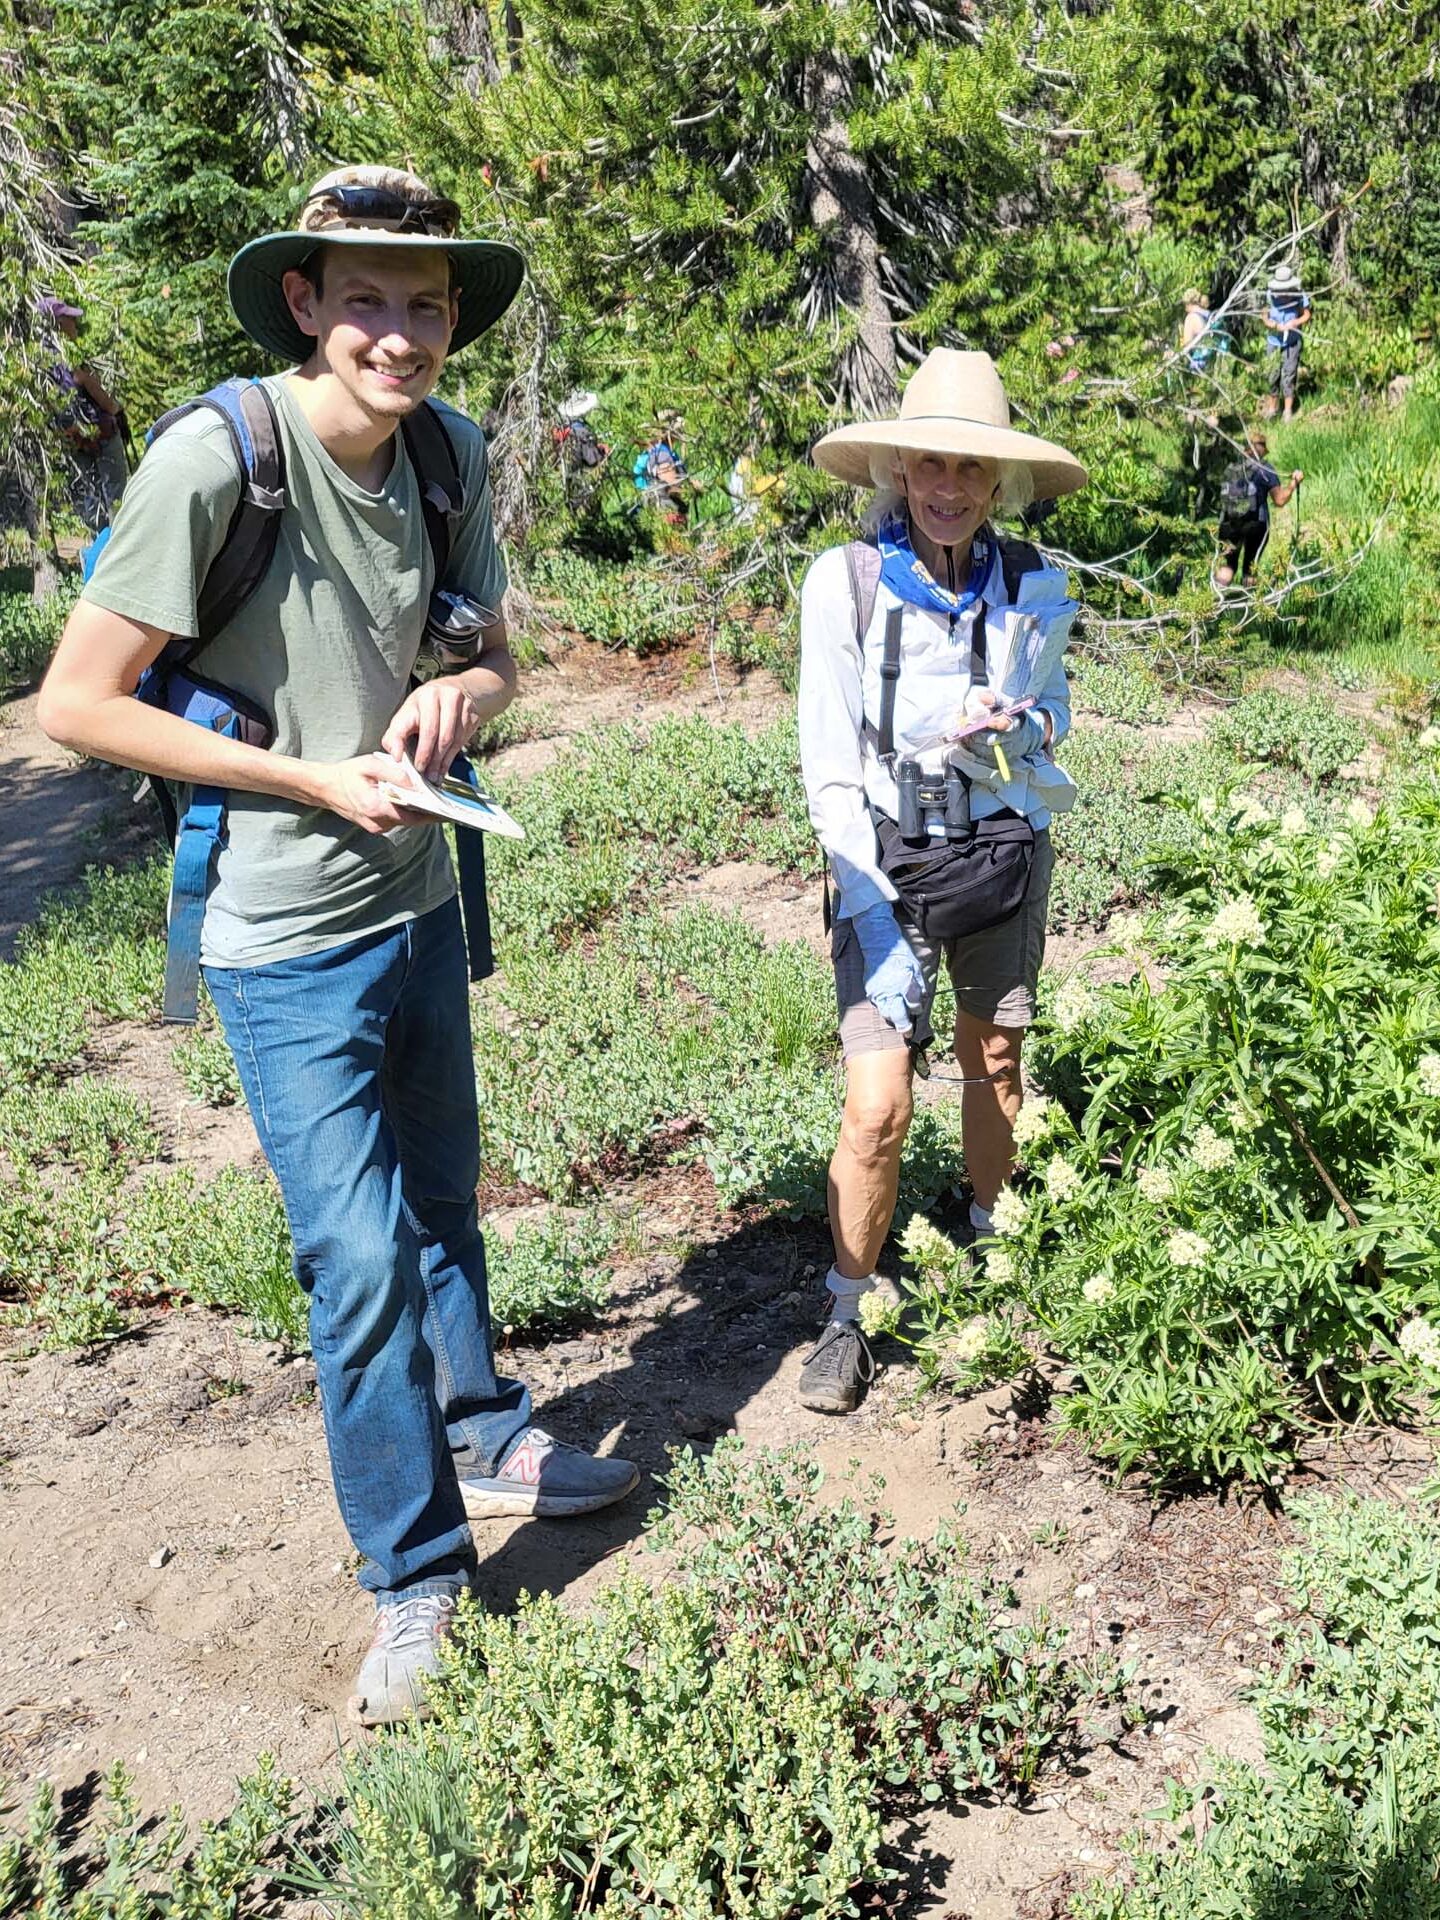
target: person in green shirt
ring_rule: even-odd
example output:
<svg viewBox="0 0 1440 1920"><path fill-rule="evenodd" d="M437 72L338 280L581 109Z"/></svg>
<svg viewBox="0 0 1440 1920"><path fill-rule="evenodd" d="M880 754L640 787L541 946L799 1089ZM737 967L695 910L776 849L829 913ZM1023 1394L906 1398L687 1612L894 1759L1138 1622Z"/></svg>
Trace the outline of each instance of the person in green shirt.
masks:
<svg viewBox="0 0 1440 1920"><path fill-rule="evenodd" d="M242 480L223 420L200 410L158 438L132 479L99 562L66 628L40 698L39 723L61 743L179 784L224 790L229 823L206 896L200 957L262 1144L282 1190L304 1288L337 1500L377 1606L375 1638L358 1675L354 1707L367 1725L425 1711L423 1681L477 1563L468 1517L587 1513L622 1498L639 1480L633 1464L562 1445L532 1423L525 1387L495 1374L483 1244L477 1219L478 1133L464 942L442 828L389 797L397 756L438 778L481 722L510 703L516 680L503 615L506 574L493 529L484 433L461 413L440 408L465 491L444 585L487 610L473 664L411 687L435 579L416 474L398 427L431 395L447 358L497 320L519 289L524 262L509 246L455 236L459 210L407 172L365 165L331 172L307 196L296 232L263 235L230 263L230 300L246 333L291 369L268 379L286 464L286 497L274 556L256 593L204 650L204 675L259 707L274 723L268 750L223 736L134 698L140 677L174 635L197 635L199 590L229 528Z"/></svg>

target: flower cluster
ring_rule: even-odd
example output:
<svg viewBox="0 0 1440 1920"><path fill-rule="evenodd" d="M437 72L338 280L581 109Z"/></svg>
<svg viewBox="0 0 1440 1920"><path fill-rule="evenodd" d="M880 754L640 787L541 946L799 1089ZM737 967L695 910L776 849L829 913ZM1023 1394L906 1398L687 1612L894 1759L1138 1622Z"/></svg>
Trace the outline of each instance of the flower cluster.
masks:
<svg viewBox="0 0 1440 1920"><path fill-rule="evenodd" d="M1052 1102L1044 1096L1038 1096L1025 1102L1016 1118L1013 1129L1013 1141L1016 1148L1021 1149L1037 1144L1048 1135L1052 1122Z"/></svg>
<svg viewBox="0 0 1440 1920"><path fill-rule="evenodd" d="M1400 1332L1398 1343L1403 1354L1409 1359L1429 1369L1440 1371L1440 1330L1420 1316L1407 1321Z"/></svg>
<svg viewBox="0 0 1440 1920"><path fill-rule="evenodd" d="M1440 1098L1440 1054L1428 1053L1421 1056L1417 1064L1417 1071L1421 1092L1428 1098Z"/></svg>
<svg viewBox="0 0 1440 1920"><path fill-rule="evenodd" d="M1024 1230L1027 1211L1023 1198L1012 1189L1007 1187L999 1195L992 1210L992 1223L994 1231L1000 1237L1016 1237Z"/></svg>
<svg viewBox="0 0 1440 1920"><path fill-rule="evenodd" d="M1232 1164L1235 1158L1235 1148L1232 1141L1222 1138L1208 1125L1202 1125L1197 1130L1190 1149L1190 1157L1202 1172L1216 1172Z"/></svg>
<svg viewBox="0 0 1440 1920"><path fill-rule="evenodd" d="M1357 796L1348 805L1345 810L1346 819L1358 829L1367 829L1373 824L1375 816L1373 811L1363 799Z"/></svg>
<svg viewBox="0 0 1440 1920"><path fill-rule="evenodd" d="M1087 1303L1098 1306L1103 1305L1114 1297L1116 1290L1113 1280L1104 1275L1095 1275L1085 1281L1081 1289L1083 1297Z"/></svg>
<svg viewBox="0 0 1440 1920"><path fill-rule="evenodd" d="M1062 1156L1057 1155L1049 1161L1044 1174L1044 1181L1048 1195L1054 1202L1061 1203L1073 1197L1083 1185L1083 1179L1078 1169Z"/></svg>
<svg viewBox="0 0 1440 1920"><path fill-rule="evenodd" d="M1142 1197L1153 1204L1163 1203L1173 1196L1174 1184L1170 1173L1164 1169L1147 1167L1139 1170L1136 1175L1136 1183Z"/></svg>
<svg viewBox="0 0 1440 1920"><path fill-rule="evenodd" d="M1082 978L1072 975L1061 986L1056 996L1053 1011L1054 1024L1062 1033L1071 1033L1095 1018L1100 1003L1088 982Z"/></svg>
<svg viewBox="0 0 1440 1920"><path fill-rule="evenodd" d="M1316 857L1315 868L1318 877L1324 880L1333 876L1339 865L1341 856L1345 849L1343 840L1333 837Z"/></svg>
<svg viewBox="0 0 1440 1920"><path fill-rule="evenodd" d="M1298 806L1291 806L1285 810L1280 819L1279 830L1282 838L1291 839L1302 837L1308 831L1308 819L1304 810Z"/></svg>
<svg viewBox="0 0 1440 1920"><path fill-rule="evenodd" d="M1432 724L1425 727L1418 736L1417 741L1418 746L1423 750L1432 751L1440 747L1440 727Z"/></svg>
<svg viewBox="0 0 1440 1920"><path fill-rule="evenodd" d="M1265 927L1250 895L1242 895L1219 909L1204 935L1204 944L1211 949L1224 945L1260 948L1265 942Z"/></svg>
<svg viewBox="0 0 1440 1920"><path fill-rule="evenodd" d="M1137 911L1121 911L1111 916L1106 928L1107 943L1128 954L1143 948L1145 931L1145 916Z"/></svg>
<svg viewBox="0 0 1440 1920"><path fill-rule="evenodd" d="M1241 830L1268 825L1271 821L1271 815L1257 797L1247 793L1241 793L1235 796L1233 804L1233 818L1235 829Z"/></svg>
<svg viewBox="0 0 1440 1920"><path fill-rule="evenodd" d="M900 1240L901 1251L905 1259L923 1273L950 1272L958 1258L958 1249L954 1243L921 1214L915 1213L909 1222Z"/></svg>
<svg viewBox="0 0 1440 1920"><path fill-rule="evenodd" d="M883 1288L874 1288L861 1295L858 1313L860 1326L867 1336L874 1336L892 1330L899 1316L899 1302L892 1292Z"/></svg>
<svg viewBox="0 0 1440 1920"><path fill-rule="evenodd" d="M982 1315L977 1315L962 1325L945 1343L940 1355L942 1365L947 1371L954 1372L974 1364L984 1352L989 1343L990 1333L988 1320Z"/></svg>
<svg viewBox="0 0 1440 1920"><path fill-rule="evenodd" d="M1197 1268L1204 1265L1211 1251L1211 1243L1202 1235L1186 1230L1179 1230L1172 1235L1166 1244L1166 1252L1171 1264L1178 1268Z"/></svg>
<svg viewBox="0 0 1440 1920"><path fill-rule="evenodd" d="M988 1282L1000 1288L1009 1289L1014 1286L1016 1278L1015 1264L1010 1252L993 1244L987 1251L985 1261L985 1276Z"/></svg>
<svg viewBox="0 0 1440 1920"><path fill-rule="evenodd" d="M1261 1117L1237 1098L1227 1103L1223 1112L1233 1132L1240 1133L1252 1132L1261 1125Z"/></svg>

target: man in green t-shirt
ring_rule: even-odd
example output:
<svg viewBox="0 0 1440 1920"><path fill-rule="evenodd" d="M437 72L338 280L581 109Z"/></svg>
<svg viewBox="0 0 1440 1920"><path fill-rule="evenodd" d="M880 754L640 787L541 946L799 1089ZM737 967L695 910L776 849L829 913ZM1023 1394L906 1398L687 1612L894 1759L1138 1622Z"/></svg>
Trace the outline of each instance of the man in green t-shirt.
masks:
<svg viewBox="0 0 1440 1920"><path fill-rule="evenodd" d="M129 486L108 544L67 626L39 702L41 726L70 747L191 787L223 789L228 820L205 900L200 956L263 1147L282 1188L310 1325L337 1499L377 1607L375 1639L359 1673L355 1708L368 1725L424 1711L423 1681L477 1560L466 1516L587 1513L623 1497L639 1478L629 1461L593 1458L534 1427L525 1388L495 1375L484 1254L476 1210L478 1134L463 937L443 830L388 797L398 755L437 778L480 723L509 704L516 679L502 612L506 575L493 530L484 434L466 416L441 407L465 494L444 585L486 609L473 664L411 688L435 579L417 477L398 427L433 391L447 357L495 321L518 291L524 263L509 246L453 237L459 211L407 172L359 166L328 174L306 198L297 231L254 240L230 263L230 301L248 334L292 369L267 381L286 461L286 494L274 557L254 596L204 650L203 674L270 717L275 739L264 751L135 699L139 678L174 635L197 635L199 592L230 525L243 482L223 419L201 409L157 438Z"/></svg>

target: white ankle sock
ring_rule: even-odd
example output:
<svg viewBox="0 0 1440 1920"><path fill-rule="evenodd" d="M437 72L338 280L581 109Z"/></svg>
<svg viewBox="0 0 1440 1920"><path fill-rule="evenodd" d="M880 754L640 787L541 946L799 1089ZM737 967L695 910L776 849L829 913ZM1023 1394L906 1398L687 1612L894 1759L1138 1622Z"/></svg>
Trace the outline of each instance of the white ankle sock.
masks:
<svg viewBox="0 0 1440 1920"><path fill-rule="evenodd" d="M991 1209L982 1206L973 1199L969 1208L969 1219L977 1237L987 1237L993 1235L993 1219Z"/></svg>
<svg viewBox="0 0 1440 1920"><path fill-rule="evenodd" d="M841 1275L833 1265L826 1277L826 1287L833 1297L832 1318L854 1320L858 1317L860 1299L877 1285L876 1276L872 1274L859 1279L852 1279Z"/></svg>

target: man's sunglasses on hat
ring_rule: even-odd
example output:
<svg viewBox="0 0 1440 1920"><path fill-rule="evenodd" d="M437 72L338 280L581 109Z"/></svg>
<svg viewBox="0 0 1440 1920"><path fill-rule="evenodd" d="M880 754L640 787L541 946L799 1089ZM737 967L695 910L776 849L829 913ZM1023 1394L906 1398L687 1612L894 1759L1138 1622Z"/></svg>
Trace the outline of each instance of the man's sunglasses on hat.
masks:
<svg viewBox="0 0 1440 1920"><path fill-rule="evenodd" d="M454 200L438 196L414 201L388 188L366 185L338 185L320 188L309 196L302 207L299 225L304 232L322 232L329 225L352 226L382 225L389 231L450 237L455 233L460 221L460 208Z"/></svg>

